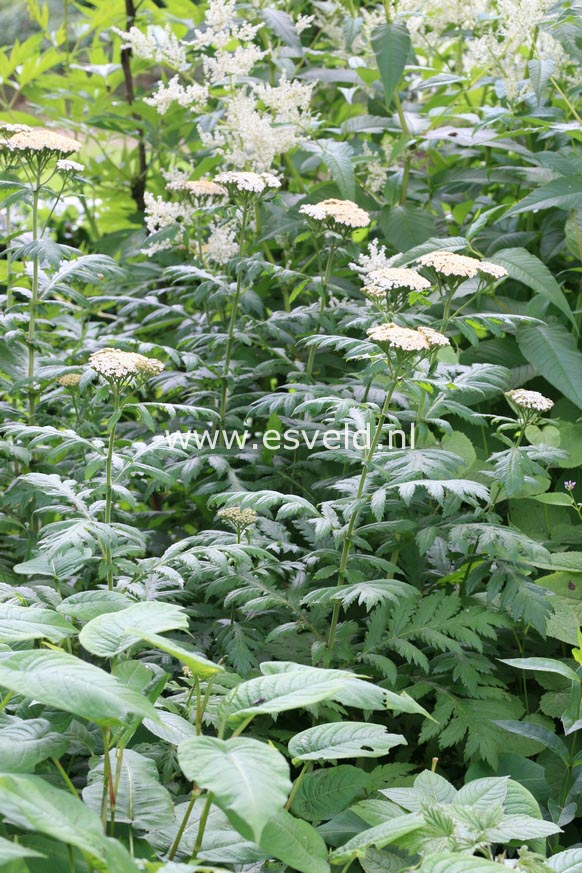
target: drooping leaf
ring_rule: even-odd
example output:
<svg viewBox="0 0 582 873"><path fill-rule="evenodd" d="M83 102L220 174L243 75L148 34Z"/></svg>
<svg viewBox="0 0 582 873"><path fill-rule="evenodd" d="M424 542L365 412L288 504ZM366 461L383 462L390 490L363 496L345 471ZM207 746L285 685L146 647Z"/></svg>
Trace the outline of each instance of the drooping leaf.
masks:
<svg viewBox="0 0 582 873"><path fill-rule="evenodd" d="M113 657L141 641L140 634L155 633L178 629L185 630L188 626L188 618L182 608L172 604L149 601L130 606L118 612L109 612L98 616L87 623L83 628L79 636L80 642L87 651L102 657Z"/></svg>

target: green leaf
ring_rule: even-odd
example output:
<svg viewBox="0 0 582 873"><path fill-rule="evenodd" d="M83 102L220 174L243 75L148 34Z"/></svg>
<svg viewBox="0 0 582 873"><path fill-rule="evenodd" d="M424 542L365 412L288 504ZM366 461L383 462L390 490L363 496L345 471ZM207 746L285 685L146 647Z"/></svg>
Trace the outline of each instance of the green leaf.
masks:
<svg viewBox="0 0 582 873"><path fill-rule="evenodd" d="M327 859L327 848L323 839L315 829L308 823L295 818L283 809L268 821L262 832L259 844L264 851L300 873L329 873L330 868Z"/></svg>
<svg viewBox="0 0 582 873"><path fill-rule="evenodd" d="M545 728L536 724L514 720L496 720L494 723L499 727L512 733L534 740L538 741L565 761L569 760L569 751L562 739Z"/></svg>
<svg viewBox="0 0 582 873"><path fill-rule="evenodd" d="M354 200L356 196L356 183L354 169L352 161L354 154L353 150L349 143L331 140L319 140L317 144L321 159L331 174L334 181L338 187L341 195L347 199Z"/></svg>
<svg viewBox="0 0 582 873"><path fill-rule="evenodd" d="M271 746L253 739L245 738L234 738L224 740L208 737L197 737L185 741L178 747L178 759L185 776L213 794L213 803L220 807L244 838L259 841L263 830L268 820L283 808L291 787L288 764L283 756Z"/></svg>
<svg viewBox="0 0 582 873"><path fill-rule="evenodd" d="M550 325L529 325L520 327L516 335L519 347L525 357L548 382L577 406L582 409L582 355L578 350L574 339L563 326L556 324Z"/></svg>
<svg viewBox="0 0 582 873"><path fill-rule="evenodd" d="M386 239L396 251L404 251L412 246L420 245L437 233L437 227L436 222L432 215L425 209L407 204L383 208L378 224Z"/></svg>
<svg viewBox="0 0 582 873"><path fill-rule="evenodd" d="M379 757L386 754L396 745L407 744L404 736L388 733L386 726L371 723L349 722L338 722L316 726L294 736L289 743L288 749L292 759L297 761L322 760L363 757Z"/></svg>
<svg viewBox="0 0 582 873"><path fill-rule="evenodd" d="M137 635L143 641L169 654L177 659L187 666L194 675L205 678L224 670L224 668L214 663L192 649L187 648L183 645L154 633L148 633L141 631L131 626L128 631Z"/></svg>
<svg viewBox="0 0 582 873"><path fill-rule="evenodd" d="M546 863L556 873L582 873L582 849L578 848L573 848L558 853L552 856Z"/></svg>
<svg viewBox="0 0 582 873"><path fill-rule="evenodd" d="M133 601L120 592L103 590L77 592L64 600L57 606L57 612L74 618L80 621L86 622L102 614L120 611L132 605Z"/></svg>
<svg viewBox="0 0 582 873"><path fill-rule="evenodd" d="M519 658L517 659L499 659L502 663L522 669L543 672L553 673L559 675L576 683L580 684L581 679L574 670L558 660L546 658Z"/></svg>
<svg viewBox="0 0 582 873"><path fill-rule="evenodd" d="M15 716L7 716L4 722L0 724L0 772L32 772L38 763L50 757L59 758L66 750L68 746L68 741L63 735L55 732L48 720L41 718L22 719Z"/></svg>
<svg viewBox="0 0 582 873"><path fill-rule="evenodd" d="M301 780L297 791L294 797L291 811L299 817L316 822L329 819L345 810L369 785L371 776L359 767L348 765L337 765L305 774Z"/></svg>
<svg viewBox="0 0 582 873"><path fill-rule="evenodd" d="M20 858L29 857L45 857L41 854L33 849L19 844L19 843L0 837L0 864L4 865L9 862Z"/></svg>
<svg viewBox="0 0 582 873"><path fill-rule="evenodd" d="M366 829L351 839L346 843L331 853L330 860L335 864L345 863L353 858L364 856L366 849L372 846L379 849L394 842L400 838L416 831L424 826L424 816L415 813L398 816L372 828Z"/></svg>
<svg viewBox="0 0 582 873"><path fill-rule="evenodd" d="M143 716L157 720L156 710L145 696L124 685L105 671L61 651L29 650L15 653L0 659L0 685L16 693L60 710L67 711L101 725L111 725L121 722L130 714Z"/></svg>
<svg viewBox="0 0 582 873"><path fill-rule="evenodd" d="M345 678L339 671L308 669L298 669L293 671L258 677L240 684L228 698L225 707L230 719L261 713L265 714L276 713L311 705L332 698L341 691L345 684Z"/></svg>
<svg viewBox="0 0 582 873"><path fill-rule="evenodd" d="M54 787L40 777L32 775L4 775L0 776L0 812L18 826L45 834L55 839L76 847L97 859L105 862L112 854L124 859L124 867L111 865L110 869L118 871L134 871L138 869L132 862L122 845L109 840L104 836L100 817L68 792Z"/></svg>
<svg viewBox="0 0 582 873"><path fill-rule="evenodd" d="M124 749L121 764L118 768L115 750L111 750L110 758L115 774L119 773L119 780L116 791L115 818L117 822L130 824L141 829L152 829L159 826L163 827L175 820L174 804L171 796L165 787L160 784L157 768L154 761L132 750ZM104 762L102 757L88 774L88 783L83 792L83 799L89 808L100 813L103 792ZM110 801L108 801L108 820L112 819Z"/></svg>
<svg viewBox="0 0 582 873"><path fill-rule="evenodd" d="M80 642L87 651L102 657L112 657L124 651L139 642L142 634L155 633L177 629L187 630L188 626L188 618L182 607L171 604L152 601L146 601L131 606L119 612L102 614L88 622L83 628L79 636Z"/></svg>
<svg viewBox="0 0 582 873"><path fill-rule="evenodd" d="M510 277L522 283L544 297L565 315L572 324L576 323L575 318L567 299L558 283L548 268L539 258L523 248L507 248L495 252L492 261L506 269Z"/></svg>
<svg viewBox="0 0 582 873"><path fill-rule="evenodd" d="M142 723L144 727L156 736L166 742L176 746L188 739L197 735L195 727L184 718L174 713L158 710L159 721L153 721L150 719L144 719Z"/></svg>
<svg viewBox="0 0 582 873"><path fill-rule="evenodd" d="M388 23L377 28L372 34L372 47L375 53L378 67L384 88L386 105L390 107L392 96L402 76L411 48L410 34L404 25Z"/></svg>
<svg viewBox="0 0 582 873"><path fill-rule="evenodd" d="M418 869L417 873L500 873L500 865L494 862L478 857L457 853L441 853L427 856Z"/></svg>
<svg viewBox="0 0 582 873"><path fill-rule="evenodd" d="M538 211L542 209L557 208L568 210L582 208L582 176L565 176L555 179L531 192L524 198L510 209L506 214L513 215L534 210Z"/></svg>
<svg viewBox="0 0 582 873"><path fill-rule="evenodd" d="M45 638L54 643L58 643L69 636L76 634L76 629L64 617L51 610L29 606L25 607L0 603L0 643L6 643Z"/></svg>

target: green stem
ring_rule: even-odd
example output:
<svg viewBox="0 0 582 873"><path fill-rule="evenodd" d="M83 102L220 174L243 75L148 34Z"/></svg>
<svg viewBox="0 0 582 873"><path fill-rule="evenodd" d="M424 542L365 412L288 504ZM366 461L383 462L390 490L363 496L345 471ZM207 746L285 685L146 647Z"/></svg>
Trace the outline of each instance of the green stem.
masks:
<svg viewBox="0 0 582 873"><path fill-rule="evenodd" d="M27 342L28 346L28 376L29 386L28 390L29 408L29 424L33 424L36 408L37 398L34 386L35 361L36 320L38 304L39 278L39 256L37 251L34 252L32 263L33 270L32 279L31 296L29 310L29 321ZM40 189L40 171L39 169L33 192L32 215L32 234L33 242L38 242L38 213Z"/></svg>
<svg viewBox="0 0 582 873"><path fill-rule="evenodd" d="M379 442L386 419L389 407L398 380L396 377L392 386L387 393L376 427L369 450L365 455L355 500L356 504L361 500L365 487L370 465ZM345 577L352 544L353 533L359 512L357 505L350 518L343 544L337 583L338 587L343 584ZM337 600L333 609L327 648L331 649L335 640L335 636L341 607L341 603Z"/></svg>
<svg viewBox="0 0 582 873"><path fill-rule="evenodd" d="M105 833L107 828L108 796L111 784L111 770L109 754L110 734L110 729L106 728L103 732L104 760L102 797L101 812L102 825Z"/></svg>
<svg viewBox="0 0 582 873"><path fill-rule="evenodd" d="M213 799L213 793L208 793L205 804L200 819L199 826L191 858L191 860L194 860L198 854L202 846L203 839Z"/></svg>
<svg viewBox="0 0 582 873"><path fill-rule="evenodd" d="M333 260L336 248L332 241L330 244L325 270L321 276L320 303L318 315L316 333L320 334L323 319L328 299L327 293ZM309 350L309 354L306 369L306 375L308 379L311 379L315 357L316 348L313 344Z"/></svg>
<svg viewBox="0 0 582 873"><path fill-rule="evenodd" d="M79 797L78 793L70 778L64 769L62 765L58 759L53 758L51 759L55 766L58 770L63 780L67 786L70 792L77 798Z"/></svg>
<svg viewBox="0 0 582 873"><path fill-rule="evenodd" d="M288 811L291 807L294 799L296 795L306 773L310 770L313 765L311 761L304 762L304 764L294 784L288 799L285 805L285 809Z"/></svg>
<svg viewBox="0 0 582 873"><path fill-rule="evenodd" d="M108 447L106 460L105 483L105 504L104 521L106 525L110 525L112 516L113 497L112 478L112 464L115 441L116 429L120 408L120 398L118 390L114 388L114 411L110 421L109 430ZM110 544L108 542L105 547L105 556L108 590L113 590L113 563Z"/></svg>
<svg viewBox="0 0 582 873"><path fill-rule="evenodd" d="M181 841L196 801L201 793L200 789L196 789L192 791L191 798L184 815L175 838L170 849L168 857L169 862L173 860L179 847Z"/></svg>
<svg viewBox="0 0 582 873"><path fill-rule="evenodd" d="M237 277L235 294L232 302L232 306L228 329L221 391L220 408L220 418L221 426L223 426L227 409L228 397L228 380L232 355L234 337L234 333L238 311L238 306L242 289L242 271L240 263L237 273ZM249 215L249 206L245 204L242 208L242 215L239 239L239 257L242 258Z"/></svg>
<svg viewBox="0 0 582 873"><path fill-rule="evenodd" d="M115 828L116 802L118 793L122 770L124 750L124 746L119 746L117 750L116 759L116 770L111 792L111 807L110 830L110 836L113 837Z"/></svg>

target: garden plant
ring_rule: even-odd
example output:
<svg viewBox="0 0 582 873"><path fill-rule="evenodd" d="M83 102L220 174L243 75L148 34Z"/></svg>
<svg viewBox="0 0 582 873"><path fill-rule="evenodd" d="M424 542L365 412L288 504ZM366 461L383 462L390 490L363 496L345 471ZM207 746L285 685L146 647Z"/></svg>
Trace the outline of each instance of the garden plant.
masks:
<svg viewBox="0 0 582 873"><path fill-rule="evenodd" d="M582 6L575 0L211 0L29 0L9 5L0 48L0 868L7 873L494 873L582 873Z"/></svg>

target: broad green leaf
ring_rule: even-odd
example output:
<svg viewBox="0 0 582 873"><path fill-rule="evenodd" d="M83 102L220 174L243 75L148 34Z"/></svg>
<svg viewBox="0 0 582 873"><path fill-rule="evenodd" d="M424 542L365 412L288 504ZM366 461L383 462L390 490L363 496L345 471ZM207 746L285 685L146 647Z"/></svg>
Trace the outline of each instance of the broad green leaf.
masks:
<svg viewBox="0 0 582 873"><path fill-rule="evenodd" d="M523 248L507 248L495 252L492 261L506 269L510 277L522 283L544 297L565 315L571 323L575 325L575 319L567 299L558 283L548 268L539 258Z"/></svg>
<svg viewBox="0 0 582 873"><path fill-rule="evenodd" d="M558 208L566 210L574 210L582 208L582 176L564 176L553 180L531 192L508 211L507 215L513 215L531 211L537 211L550 208Z"/></svg>
<svg viewBox="0 0 582 873"><path fill-rule="evenodd" d="M574 670L558 660L546 658L520 658L516 659L499 659L502 663L525 670L554 673L579 684L581 679Z"/></svg>
<svg viewBox="0 0 582 873"><path fill-rule="evenodd" d="M569 757L569 752L567 747L562 739L545 728L539 725L531 723L512 720L496 720L494 723L501 728L515 734L535 740L541 743L547 748L559 756L562 760L567 761Z"/></svg>
<svg viewBox="0 0 582 873"><path fill-rule="evenodd" d="M548 382L552 386L562 393L578 407L582 409L582 353L577 349L575 340L563 326L557 324L541 325L525 325L518 329L517 336L518 345L524 356Z"/></svg>
<svg viewBox="0 0 582 873"><path fill-rule="evenodd" d="M234 738L223 740L210 737L197 737L185 741L178 747L178 760L186 777L212 793L214 803L222 809L236 828L245 838L259 841L266 823L275 813L283 808L290 790L289 767L284 757L271 746L253 739L245 738Z"/></svg>
<svg viewBox="0 0 582 873"><path fill-rule="evenodd" d="M293 737L289 744L289 753L294 760L323 760L362 757L379 757L386 754L397 745L406 744L405 738L400 735L388 733L387 728L378 724L354 722L339 722L316 726L306 730Z"/></svg>
<svg viewBox="0 0 582 873"><path fill-rule="evenodd" d="M417 869L417 873L500 873L500 865L484 858L457 853L441 853L430 855L423 860L421 866Z"/></svg>
<svg viewBox="0 0 582 873"><path fill-rule="evenodd" d="M326 845L319 833L309 823L299 820L283 809L268 821L262 832L259 844L268 855L284 862L288 867L301 873L329 873L330 868L327 858L328 854Z"/></svg>
<svg viewBox="0 0 582 873"><path fill-rule="evenodd" d="M154 721L145 718L141 724L157 737L172 745L178 746L185 740L196 736L196 730L194 726L184 718L174 713L158 710L159 721Z"/></svg>
<svg viewBox="0 0 582 873"><path fill-rule="evenodd" d="M19 844L19 843L0 837L0 864L3 865L9 862L20 858L31 857L43 857L43 855L33 849Z"/></svg>
<svg viewBox="0 0 582 873"><path fill-rule="evenodd" d="M352 858L363 857L367 848L372 846L379 849L394 842L403 837L418 830L424 826L424 819L422 815L415 813L402 815L389 820L377 826L365 830L331 853L330 860L335 864L344 864Z"/></svg>
<svg viewBox="0 0 582 873"><path fill-rule="evenodd" d="M112 870L138 871L121 845L109 840L104 836L100 817L67 791L56 788L40 777L28 774L10 775L1 774L0 779L0 812L17 825L26 829L42 833L78 848L94 858L104 861L113 855L124 856L124 867L110 865Z"/></svg>
<svg viewBox="0 0 582 873"><path fill-rule="evenodd" d="M67 619L52 610L29 606L27 607L0 603L0 643L8 643L45 638L54 643L58 643L69 636L75 635L77 631Z"/></svg>
<svg viewBox="0 0 582 873"><path fill-rule="evenodd" d="M372 34L372 45L383 84L386 104L389 108L393 94L402 76L411 47L410 33L404 25L388 23L377 28Z"/></svg>
<svg viewBox="0 0 582 873"><path fill-rule="evenodd" d="M468 783L459 790L451 803L455 806L469 806L479 811L487 811L491 806L503 804L507 795L508 785L508 777L491 777L489 778L477 779Z"/></svg>
<svg viewBox="0 0 582 873"><path fill-rule="evenodd" d="M128 628L129 632L134 633L143 641L169 654L187 666L195 676L206 678L225 669L214 663L192 649L187 648L183 645L175 641L154 633L147 633L132 627Z"/></svg>
<svg viewBox="0 0 582 873"><path fill-rule="evenodd" d="M292 803L291 811L299 817L309 821L318 822L328 820L348 807L370 785L370 775L361 768L350 765L341 764L306 773L300 781Z"/></svg>
<svg viewBox="0 0 582 873"><path fill-rule="evenodd" d="M77 592L64 600L57 606L57 611L62 614L70 616L80 621L87 622L105 613L121 611L132 605L132 601L125 595L119 592L103 590Z"/></svg>
<svg viewBox="0 0 582 873"><path fill-rule="evenodd" d="M130 714L158 719L156 710L145 696L127 687L105 671L61 651L28 650L14 653L0 659L0 685L23 696L61 710L67 711L101 725L111 725L122 721Z"/></svg>
<svg viewBox="0 0 582 873"><path fill-rule="evenodd" d="M259 677L240 684L224 703L230 719L256 714L272 714L311 705L336 696L344 686L346 680L340 673L339 677L335 671L299 670L287 673L281 673Z"/></svg>
<svg viewBox="0 0 582 873"><path fill-rule="evenodd" d="M561 828L552 822L546 821L542 819L536 819L526 815L515 815L505 817L500 824L488 831L492 842L504 843L513 840L530 840L544 838L561 832Z"/></svg>
<svg viewBox="0 0 582 873"><path fill-rule="evenodd" d="M166 825L175 819L174 805L171 796L165 787L160 784L158 772L154 761L132 750L126 749L119 765L115 749L110 751L110 764L116 780L120 774L116 793L115 820L121 823L127 823L144 830ZM103 756L88 774L88 783L83 792L83 799L86 805L100 814L103 790L104 763ZM111 805L108 801L108 819L111 820Z"/></svg>
<svg viewBox="0 0 582 873"><path fill-rule="evenodd" d="M382 230L387 241L398 251L403 251L413 246L420 245L437 234L437 225L432 215L424 209L409 204L387 207L382 211L379 221L379 225Z"/></svg>
<svg viewBox="0 0 582 873"><path fill-rule="evenodd" d="M556 873L582 873L582 848L573 848L558 853L552 856L546 863Z"/></svg>
<svg viewBox="0 0 582 873"><path fill-rule="evenodd" d="M356 196L356 184L354 170L352 161L354 154L352 147L348 143L335 140L318 140L318 144L321 159L331 174L334 181L338 187L342 196L347 199L354 200Z"/></svg>
<svg viewBox="0 0 582 873"><path fill-rule="evenodd" d="M7 716L4 722L0 724L0 772L32 772L38 763L50 757L58 758L67 750L68 742L63 735L54 731L50 722L42 718L21 719L16 716Z"/></svg>
<svg viewBox="0 0 582 873"><path fill-rule="evenodd" d="M145 601L131 606L119 612L102 614L86 623L79 636L80 642L87 651L102 657L113 657L141 641L140 634L155 633L177 629L186 630L188 626L188 618L182 607L171 604L152 601Z"/></svg>

